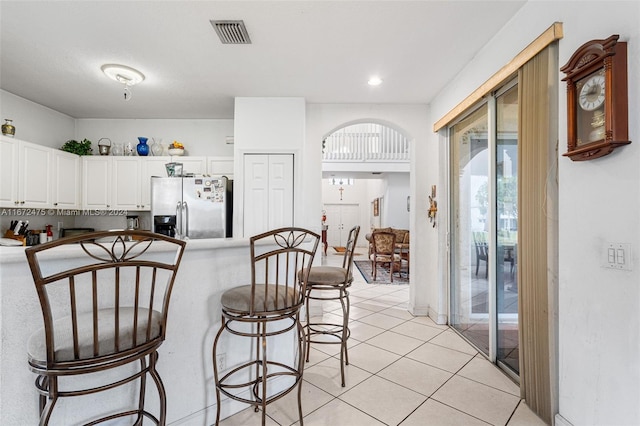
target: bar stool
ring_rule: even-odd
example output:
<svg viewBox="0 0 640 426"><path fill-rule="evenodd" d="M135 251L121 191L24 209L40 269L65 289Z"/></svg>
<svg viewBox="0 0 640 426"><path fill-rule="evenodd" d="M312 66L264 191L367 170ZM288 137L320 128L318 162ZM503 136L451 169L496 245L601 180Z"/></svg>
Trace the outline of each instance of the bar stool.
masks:
<svg viewBox="0 0 640 426"><path fill-rule="evenodd" d="M292 227L273 230L250 238L251 266L251 284L236 287L224 292L221 298L222 312L221 326L215 337L212 351L217 404L216 425L220 423L221 393L231 399L253 405L256 411L262 409L262 424L265 425L267 405L285 396L297 386L300 423L302 426L301 383L304 366L304 330L299 320L299 310L303 304L309 271L320 240L319 235L305 229ZM235 336L254 338L255 352L249 361L241 361L221 378L217 363L218 343L224 330ZM286 345L266 345L277 336L293 330L296 334L296 349L291 364L270 358L269 348L282 350ZM275 387L286 386L282 391Z"/></svg>
<svg viewBox="0 0 640 426"><path fill-rule="evenodd" d="M353 281L352 271L354 251L361 226L355 226L350 230L343 258L342 267L324 266L316 266L311 268L305 297L306 303L306 361L309 362L310 343L325 344L340 344L340 358L342 387L345 387L344 364L348 365L347 341L350 336L350 331L348 326L350 306L348 289ZM328 323L310 323L309 300L316 300L325 301L340 300L343 318L342 324ZM328 340L322 338L328 336Z"/></svg>
<svg viewBox="0 0 640 426"><path fill-rule="evenodd" d="M28 342L28 361L31 370L38 374L35 384L40 396L40 425L48 425L59 398L93 394L139 380L139 400L130 409L124 408L115 413L91 420L90 425L125 417L132 417L135 424L142 424L144 416L159 425L166 425L166 395L164 386L156 368L158 350L166 336L167 314L173 286L186 242L145 231L133 231L91 232L27 248L26 253L40 303L45 326L31 335ZM160 406L157 417L145 409L146 374L151 376L158 390ZM64 391L59 384L59 378L89 375L82 380L83 388L65 389L78 382L65 380ZM113 375L95 374L130 364L132 372L118 371L119 378L111 380ZM69 250L74 247L74 256L69 259Z"/></svg>

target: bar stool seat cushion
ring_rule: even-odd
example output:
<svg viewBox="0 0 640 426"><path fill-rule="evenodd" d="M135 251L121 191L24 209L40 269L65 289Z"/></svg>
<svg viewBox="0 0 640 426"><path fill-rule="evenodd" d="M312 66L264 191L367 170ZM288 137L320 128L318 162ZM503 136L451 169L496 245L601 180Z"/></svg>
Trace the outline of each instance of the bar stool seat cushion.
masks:
<svg viewBox="0 0 640 426"><path fill-rule="evenodd" d="M255 290L253 311L251 308L252 285L246 285L235 287L224 292L221 298L221 303L224 309L240 314L250 315L251 310L256 315L287 309L295 307L299 304L299 293L292 288L287 288L281 285L267 284L267 288L265 291L265 284L258 284L254 286Z"/></svg>
<svg viewBox="0 0 640 426"><path fill-rule="evenodd" d="M313 266L310 270L308 281L308 285L340 285L353 281L352 273L345 268L328 266Z"/></svg>
<svg viewBox="0 0 640 426"><path fill-rule="evenodd" d="M149 309L138 308L136 344L133 340L134 332L134 317L135 309L131 307L119 308L119 338L120 346L118 351L115 347L115 309L102 309L98 311L98 356L103 356L126 350L145 342L153 340L161 335L162 314L154 310L151 313L151 328L149 338L147 340L147 327L149 315ZM56 356L58 362L74 360L74 346L71 322L71 316L66 316L54 321ZM94 358L93 318L91 313L82 313L77 315L78 319L78 339L79 359L87 359ZM33 365L40 365L45 368L47 361L45 334L44 328L40 328L30 336L27 347L29 362Z"/></svg>

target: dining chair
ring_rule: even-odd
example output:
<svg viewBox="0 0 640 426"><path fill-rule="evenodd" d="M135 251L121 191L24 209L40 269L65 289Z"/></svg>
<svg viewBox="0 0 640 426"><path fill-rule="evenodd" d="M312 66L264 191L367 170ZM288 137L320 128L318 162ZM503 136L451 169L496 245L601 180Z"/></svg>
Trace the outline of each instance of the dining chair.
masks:
<svg viewBox="0 0 640 426"><path fill-rule="evenodd" d="M117 407L105 415L103 404L86 407L86 411L96 413L88 424L95 424L122 418L131 418L136 425L141 424L144 416L159 425L166 425L166 392L161 378L156 369L159 349L166 337L167 319L171 294L186 242L146 231L127 230L88 233L30 247L25 250L39 300L44 327L34 332L28 340L28 363L31 370L37 374L35 385L39 395L40 425L47 425L52 419L59 398L96 394L130 383L138 383L138 402L128 407ZM146 376L153 378L159 397L159 411L156 416L145 409ZM57 423L65 423L70 419L58 419ZM70 377L79 379L70 382Z"/></svg>
<svg viewBox="0 0 640 426"><path fill-rule="evenodd" d="M216 425L220 423L221 395L251 405L262 412L262 425L266 423L266 411L267 405L283 397L298 387L297 401L300 425L302 425L301 381L304 369L305 334L299 318L299 312L304 302L309 273L320 239L319 235L306 229L291 227L272 230L250 238L251 283L231 288L221 295L222 314L221 325L215 337L212 350L217 407L216 411ZM230 337L247 337L254 340L254 351L247 360L241 360L222 375L216 362L221 337L226 330ZM276 336L294 333L293 354L281 348L290 346Z"/></svg>
<svg viewBox="0 0 640 426"><path fill-rule="evenodd" d="M488 247L486 233L484 232L478 232L474 231L473 235L476 257L476 269L475 274L477 277L481 260L485 262L485 278L489 277L488 276Z"/></svg>
<svg viewBox="0 0 640 426"><path fill-rule="evenodd" d="M353 259L356 245L360 230L360 226L355 226L349 232L341 267L333 266L313 266L310 271L305 296L306 308L306 361L309 362L310 343L321 344L340 344L341 382L345 388L345 379L344 366L349 364L347 349L347 342L351 332L348 327L350 306L348 289L353 281ZM330 301L339 301L342 309L342 323L311 322L309 300Z"/></svg>
<svg viewBox="0 0 640 426"><path fill-rule="evenodd" d="M372 252L370 256L370 259L372 263L373 277L374 282L377 278L377 268L378 264L384 265L388 263L390 272L390 281L393 282L393 274L397 267L397 271L399 272L402 259L400 255L396 251L396 234L392 232L375 232L371 234L372 246Z"/></svg>

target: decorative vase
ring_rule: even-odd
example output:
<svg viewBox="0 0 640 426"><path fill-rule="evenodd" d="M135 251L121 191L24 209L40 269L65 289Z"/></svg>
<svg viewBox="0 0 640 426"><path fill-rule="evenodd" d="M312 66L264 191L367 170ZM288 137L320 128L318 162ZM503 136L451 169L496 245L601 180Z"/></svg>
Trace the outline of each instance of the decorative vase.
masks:
<svg viewBox="0 0 640 426"><path fill-rule="evenodd" d="M1 127L2 134L10 137L14 137L15 133L15 126L12 125L12 120L10 119L5 119L5 122Z"/></svg>
<svg viewBox="0 0 640 426"><path fill-rule="evenodd" d="M147 143L148 138L144 137L138 137L139 143L136 148L139 156L147 156L149 153L149 147Z"/></svg>
<svg viewBox="0 0 640 426"><path fill-rule="evenodd" d="M163 152L163 147L161 143L162 142L162 138L152 138L153 142L151 146L151 151L154 156L161 156Z"/></svg>

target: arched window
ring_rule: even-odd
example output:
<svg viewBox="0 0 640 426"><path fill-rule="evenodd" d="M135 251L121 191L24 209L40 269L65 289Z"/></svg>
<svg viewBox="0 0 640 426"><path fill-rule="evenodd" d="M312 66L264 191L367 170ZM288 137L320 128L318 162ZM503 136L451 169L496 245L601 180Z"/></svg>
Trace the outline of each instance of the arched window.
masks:
<svg viewBox="0 0 640 426"><path fill-rule="evenodd" d="M401 132L391 127L378 123L366 122L347 125L334 131L323 140L323 160L348 161L409 161L409 139Z"/></svg>

